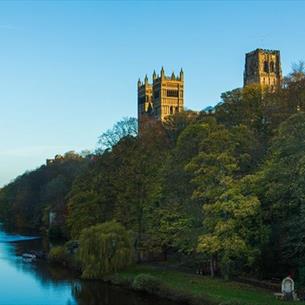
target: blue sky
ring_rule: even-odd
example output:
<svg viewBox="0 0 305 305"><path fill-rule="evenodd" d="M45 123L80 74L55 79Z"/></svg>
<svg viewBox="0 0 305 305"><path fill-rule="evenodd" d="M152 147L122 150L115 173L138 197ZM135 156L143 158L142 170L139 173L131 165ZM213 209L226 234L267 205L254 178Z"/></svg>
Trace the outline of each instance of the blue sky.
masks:
<svg viewBox="0 0 305 305"><path fill-rule="evenodd" d="M185 104L187 108L198 110L217 103L222 92L241 86L245 53L259 47L281 50L283 73L288 73L292 63L305 59L305 46L304 41L305 25L304 20L305 2L299 1L210 1L151 1L147 2L133 1L31 1L0 1L0 102L1 106L0 117L0 187L25 171L35 168L54 155L70 150L94 149L99 135L124 116L136 116L136 84L139 77L143 78L146 72L150 75L154 69L159 70L163 64L168 74L183 67L185 74Z"/></svg>

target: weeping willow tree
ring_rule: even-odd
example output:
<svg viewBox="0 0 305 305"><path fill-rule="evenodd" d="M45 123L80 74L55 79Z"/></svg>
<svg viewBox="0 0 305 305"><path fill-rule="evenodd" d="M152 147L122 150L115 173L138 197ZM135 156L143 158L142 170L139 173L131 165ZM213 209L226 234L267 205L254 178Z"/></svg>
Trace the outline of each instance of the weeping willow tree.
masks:
<svg viewBox="0 0 305 305"><path fill-rule="evenodd" d="M85 278L96 279L101 277L106 274L115 272L129 265L132 260L132 247L128 232L126 230L121 224L111 221L96 225L83 230L80 236L80 246L79 255L83 270L82 277Z"/></svg>

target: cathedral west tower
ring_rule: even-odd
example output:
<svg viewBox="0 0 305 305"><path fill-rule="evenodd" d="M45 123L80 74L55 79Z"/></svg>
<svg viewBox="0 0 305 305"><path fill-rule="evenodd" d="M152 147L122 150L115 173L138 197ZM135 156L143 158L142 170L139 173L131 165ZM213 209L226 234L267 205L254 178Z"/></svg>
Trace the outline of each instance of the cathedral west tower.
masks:
<svg viewBox="0 0 305 305"><path fill-rule="evenodd" d="M274 91L281 86L282 78L281 64L280 55L280 51L274 50L257 49L246 54L245 66L244 77L244 86L252 84L257 84L268 88L272 91Z"/></svg>

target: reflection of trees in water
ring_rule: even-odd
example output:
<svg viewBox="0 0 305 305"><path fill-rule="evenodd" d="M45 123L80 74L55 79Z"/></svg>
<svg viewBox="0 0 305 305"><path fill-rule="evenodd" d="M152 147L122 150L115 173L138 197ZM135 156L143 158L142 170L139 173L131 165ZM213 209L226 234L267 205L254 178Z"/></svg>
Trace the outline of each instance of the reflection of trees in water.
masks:
<svg viewBox="0 0 305 305"><path fill-rule="evenodd" d="M124 289L106 284L102 282L94 281L79 281L73 273L67 269L50 265L43 260L38 260L34 263L25 263L21 258L22 253L28 252L32 250L38 251L46 248L48 245L47 241L39 240L31 240L11 243L2 245L6 262L12 265L18 270L31 275L43 288L55 287L69 289L71 286L71 294L72 298L68 300L66 305L143 305L174 305L174 303L165 300L161 300L150 296L140 294Z"/></svg>
<svg viewBox="0 0 305 305"><path fill-rule="evenodd" d="M68 270L51 266L44 260L38 260L33 263L28 263L24 262L21 256L23 253L27 253L31 251L40 251L47 248L43 248L49 244L47 243L43 245L44 240L23 240L22 238L18 241L0 243L0 270L2 265L13 267L11 268L17 271L11 271L14 272L26 275L28 277L24 277L22 276L17 278L18 282L17 285L22 285L28 278L34 280L33 287L33 292L31 286L29 286L29 291L25 291L25 295L35 294L40 289L42 301L43 299L43 293L46 293L46 297L49 301L53 299L53 295L48 292L49 288L54 294L54 299L58 299L58 295L63 295L66 305L75 305L76 303L72 295L71 287L75 281L76 277ZM6 237L6 233L2 233L0 227L0 233L4 236L3 241ZM1 281L5 282L5 276L4 274L0 280ZM12 290L15 287L11 287Z"/></svg>
<svg viewBox="0 0 305 305"><path fill-rule="evenodd" d="M61 267L54 266L50 265L44 260L38 260L33 263L27 263L22 260L21 255L24 253L31 251L39 251L43 250L46 251L49 243L45 240L31 240L29 241L23 241L10 244L9 251L9 256L7 261L17 269L24 273L28 273L38 281L41 286L46 287L54 287L61 286L64 284L71 284L75 279L75 275L68 270Z"/></svg>
<svg viewBox="0 0 305 305"><path fill-rule="evenodd" d="M162 300L151 296L139 294L129 290L114 286L104 283L96 281L86 281L73 284L72 289L72 294L77 302L78 305L174 305L175 303L166 300Z"/></svg>

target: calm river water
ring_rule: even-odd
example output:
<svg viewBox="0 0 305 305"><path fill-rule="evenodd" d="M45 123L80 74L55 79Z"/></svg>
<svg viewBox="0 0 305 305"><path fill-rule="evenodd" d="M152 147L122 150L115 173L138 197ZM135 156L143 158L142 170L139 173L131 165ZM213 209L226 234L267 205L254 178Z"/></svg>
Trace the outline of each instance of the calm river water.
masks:
<svg viewBox="0 0 305 305"><path fill-rule="evenodd" d="M145 295L138 294L124 289L112 286L99 282L91 281L85 282L77 280L69 271L58 268L51 267L43 261L32 263L27 263L22 260L20 255L26 251L42 249L42 240L34 240L23 236L5 233L0 227L0 305L173 305L173 303L165 300L161 300Z"/></svg>

